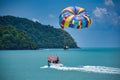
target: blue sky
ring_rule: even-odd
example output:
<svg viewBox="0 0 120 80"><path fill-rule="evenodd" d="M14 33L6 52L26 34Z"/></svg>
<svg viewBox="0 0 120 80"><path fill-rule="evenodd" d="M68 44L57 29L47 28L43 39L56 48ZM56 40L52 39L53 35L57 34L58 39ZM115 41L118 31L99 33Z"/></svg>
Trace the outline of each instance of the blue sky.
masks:
<svg viewBox="0 0 120 80"><path fill-rule="evenodd" d="M118 0L0 0L0 14L1 16L6 15L12 15L14 16L27 18L34 21L39 21L40 23L48 25L49 24L57 28L61 28L59 26L59 15L62 9L66 8L64 7L75 6L79 6L85 8L88 12L91 17L92 21L92 23L90 27L85 29L76 29L66 28L65 30L70 34L71 34L77 43L79 47L120 47L120 9L120 1Z"/></svg>

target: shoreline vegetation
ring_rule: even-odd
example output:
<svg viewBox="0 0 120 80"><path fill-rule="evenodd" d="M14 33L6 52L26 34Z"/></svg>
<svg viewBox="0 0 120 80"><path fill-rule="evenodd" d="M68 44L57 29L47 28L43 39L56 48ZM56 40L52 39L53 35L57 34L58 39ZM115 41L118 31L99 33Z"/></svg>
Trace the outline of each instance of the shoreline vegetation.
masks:
<svg viewBox="0 0 120 80"><path fill-rule="evenodd" d="M35 22L31 20L24 18L17 17L8 15L6 16L0 16L0 50L28 50L45 49L50 49L54 48L58 49L59 48L63 48L65 44L66 45L70 47L68 48L79 48L74 40L69 33L65 31L60 29L61 28L54 28L53 26L49 25L44 25L38 22Z"/></svg>

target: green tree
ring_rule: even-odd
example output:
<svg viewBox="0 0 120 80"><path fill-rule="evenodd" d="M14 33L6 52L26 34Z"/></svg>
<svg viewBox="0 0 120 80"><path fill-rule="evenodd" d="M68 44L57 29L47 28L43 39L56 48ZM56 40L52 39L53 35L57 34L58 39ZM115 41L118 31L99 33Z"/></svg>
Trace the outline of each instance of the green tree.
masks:
<svg viewBox="0 0 120 80"><path fill-rule="evenodd" d="M63 30L56 28L52 27L54 26L48 25L44 25L38 22L34 22L25 18L21 18L12 16L0 16L0 23L1 27L6 27L7 25L7 27L11 25L12 27L7 28L7 30L4 29L3 33L0 32L0 35L4 35L4 38L3 36L1 40L0 38L0 41L3 41L3 37L4 39L8 40L6 38L10 37L9 38L9 41L6 43L14 43L14 45L18 45L22 47L20 48L21 47L16 47L22 49L30 48L34 48L36 45L36 48L63 48L64 45L68 45L71 48L77 48L77 45L73 38L72 38L70 34ZM20 44L23 43L25 44ZM32 45L27 45L30 44ZM13 29L10 29L11 28ZM2 43L3 45L3 42Z"/></svg>
<svg viewBox="0 0 120 80"><path fill-rule="evenodd" d="M37 48L36 45L32 40L27 34L26 32L18 30L14 27L12 26L3 26L1 27L0 25L0 36L1 34L0 39L0 49L36 49Z"/></svg>

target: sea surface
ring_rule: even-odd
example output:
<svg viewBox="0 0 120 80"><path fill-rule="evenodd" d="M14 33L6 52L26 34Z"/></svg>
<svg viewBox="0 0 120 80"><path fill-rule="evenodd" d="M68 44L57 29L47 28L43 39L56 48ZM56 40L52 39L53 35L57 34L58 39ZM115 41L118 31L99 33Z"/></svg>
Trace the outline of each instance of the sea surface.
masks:
<svg viewBox="0 0 120 80"><path fill-rule="evenodd" d="M33 50L1 50L0 53L0 80L120 80L120 48L83 48L81 49L70 49L66 50L60 49L51 49ZM61 62L64 66L62 67L53 66L48 68L47 63L47 57L49 56L57 56L59 57Z"/></svg>

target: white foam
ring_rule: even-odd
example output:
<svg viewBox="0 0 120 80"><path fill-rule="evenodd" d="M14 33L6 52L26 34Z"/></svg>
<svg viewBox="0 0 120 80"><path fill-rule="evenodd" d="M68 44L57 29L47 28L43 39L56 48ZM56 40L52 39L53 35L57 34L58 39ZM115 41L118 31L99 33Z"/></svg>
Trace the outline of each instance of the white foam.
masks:
<svg viewBox="0 0 120 80"><path fill-rule="evenodd" d="M43 69L48 68L48 66L47 66L42 66L44 67L39 67Z"/></svg>
<svg viewBox="0 0 120 80"><path fill-rule="evenodd" d="M51 66L48 68L51 68L59 70L68 71L72 71L70 70L76 71L89 72L100 73L113 74L120 74L120 68L107 67L103 66L89 66L88 64L88 66L74 67L70 67L62 66L64 67L55 66ZM44 67L39 67L43 69L47 68L49 67L47 66L42 66Z"/></svg>

